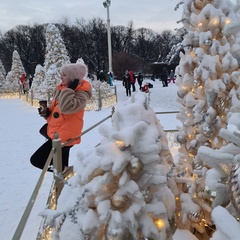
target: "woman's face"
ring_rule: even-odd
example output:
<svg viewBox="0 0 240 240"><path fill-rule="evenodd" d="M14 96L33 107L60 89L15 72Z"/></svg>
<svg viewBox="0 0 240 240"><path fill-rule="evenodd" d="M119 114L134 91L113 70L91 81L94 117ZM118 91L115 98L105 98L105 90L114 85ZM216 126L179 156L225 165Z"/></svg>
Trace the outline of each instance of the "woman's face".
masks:
<svg viewBox="0 0 240 240"><path fill-rule="evenodd" d="M71 82L69 78L65 75L62 73L61 76L62 84L61 82L62 86L66 86L67 87L70 83Z"/></svg>

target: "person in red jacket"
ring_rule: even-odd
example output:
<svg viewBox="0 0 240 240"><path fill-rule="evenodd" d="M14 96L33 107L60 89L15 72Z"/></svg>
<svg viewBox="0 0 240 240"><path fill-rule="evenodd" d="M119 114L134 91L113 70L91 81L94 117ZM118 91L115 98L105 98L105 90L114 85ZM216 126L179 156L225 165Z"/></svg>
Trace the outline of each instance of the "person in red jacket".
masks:
<svg viewBox="0 0 240 240"><path fill-rule="evenodd" d="M136 79L134 74L132 70L129 70L129 74L130 82L132 87L132 91L135 92L136 91L135 86Z"/></svg>
<svg viewBox="0 0 240 240"><path fill-rule="evenodd" d="M51 104L47 109L47 115L43 116L47 122L47 136L48 140L31 156L30 161L34 166L43 169L49 154L52 148L52 139L54 139L54 135L57 131L62 142L63 143L71 139L78 137L77 139L62 148L62 168L68 167L69 155L70 148L75 144L79 144L81 140L80 136L81 136L83 126L84 110L88 100L92 97L92 89L90 83L83 78L87 76L87 66L83 63L77 63L75 64L69 64L62 66L60 70L61 74L61 84L57 86L57 90ZM52 171L51 167L47 171ZM39 113L41 116L40 107L39 109Z"/></svg>
<svg viewBox="0 0 240 240"><path fill-rule="evenodd" d="M25 73L22 73L21 77L20 78L20 82L19 80L21 91L24 92L24 81L26 76Z"/></svg>

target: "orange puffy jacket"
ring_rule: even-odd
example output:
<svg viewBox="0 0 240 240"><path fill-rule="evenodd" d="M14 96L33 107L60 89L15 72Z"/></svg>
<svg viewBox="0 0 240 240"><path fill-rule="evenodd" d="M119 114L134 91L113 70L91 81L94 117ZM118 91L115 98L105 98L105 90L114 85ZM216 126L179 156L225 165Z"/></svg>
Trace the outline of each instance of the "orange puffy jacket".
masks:
<svg viewBox="0 0 240 240"><path fill-rule="evenodd" d="M84 121L83 119L84 115L84 109L88 100L92 97L92 91L91 86L89 82L85 80L81 80L79 84L75 90L63 87L61 84L57 86L57 91L51 104L49 109L51 113L47 120L48 124L48 128L47 132L49 137L52 139L54 138L54 134L56 131L59 135L59 137L63 143L73 138L77 137L81 135ZM80 137L78 139L68 144L68 146L72 146L72 145L80 143Z"/></svg>

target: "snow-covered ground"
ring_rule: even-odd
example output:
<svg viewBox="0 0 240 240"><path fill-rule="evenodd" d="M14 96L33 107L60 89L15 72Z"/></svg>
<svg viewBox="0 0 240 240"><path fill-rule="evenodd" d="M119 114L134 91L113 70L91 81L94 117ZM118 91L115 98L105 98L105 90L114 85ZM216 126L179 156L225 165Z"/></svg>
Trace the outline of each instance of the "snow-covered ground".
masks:
<svg viewBox="0 0 240 240"><path fill-rule="evenodd" d="M18 99L0 99L0 131L2 139L0 154L0 166L2 170L0 177L1 184L0 193L0 231L2 240L11 240L25 209L39 177L41 173L39 169L33 167L29 161L31 155L45 140L38 132L41 126L45 123L44 119L39 116L35 108ZM51 173L47 173L22 236L21 240L35 239L42 218L37 214L46 207L45 206L49 192L53 177ZM153 83L154 87L150 91L150 104L156 112L177 111L180 105L176 102L176 97L177 87L171 82L168 87L163 88L161 83L157 80ZM98 132L98 127L83 136L81 144L73 147L70 154L70 164L74 163L78 152L91 151L100 141L102 137ZM107 116L111 114L111 107L100 111L89 111L85 113L85 120L84 131ZM180 123L176 119L176 114L166 114L162 115L158 115L161 124L165 130L174 129ZM121 81L115 81L113 84L117 86L118 104L128 99L125 93L125 89L122 85ZM173 240L194 240L192 235L183 231L177 231ZM112 125L110 118L104 124Z"/></svg>

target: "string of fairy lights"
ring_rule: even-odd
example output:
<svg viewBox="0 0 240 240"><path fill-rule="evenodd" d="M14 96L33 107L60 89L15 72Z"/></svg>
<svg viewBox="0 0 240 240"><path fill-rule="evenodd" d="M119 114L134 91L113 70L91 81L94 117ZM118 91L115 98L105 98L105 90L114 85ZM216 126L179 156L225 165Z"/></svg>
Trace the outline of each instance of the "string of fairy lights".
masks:
<svg viewBox="0 0 240 240"><path fill-rule="evenodd" d="M101 110L101 108L106 108L111 107L115 105L117 101L117 97L116 94L109 91L109 93L108 94L104 94L100 99L97 92L95 95L93 91L93 96L91 100L88 102L85 108L86 111L99 110ZM0 92L0 98L3 99L14 99L18 98L22 101L36 108L40 107L39 106L39 101L40 99L33 98L31 92L30 94L28 93L24 94L17 92Z"/></svg>

